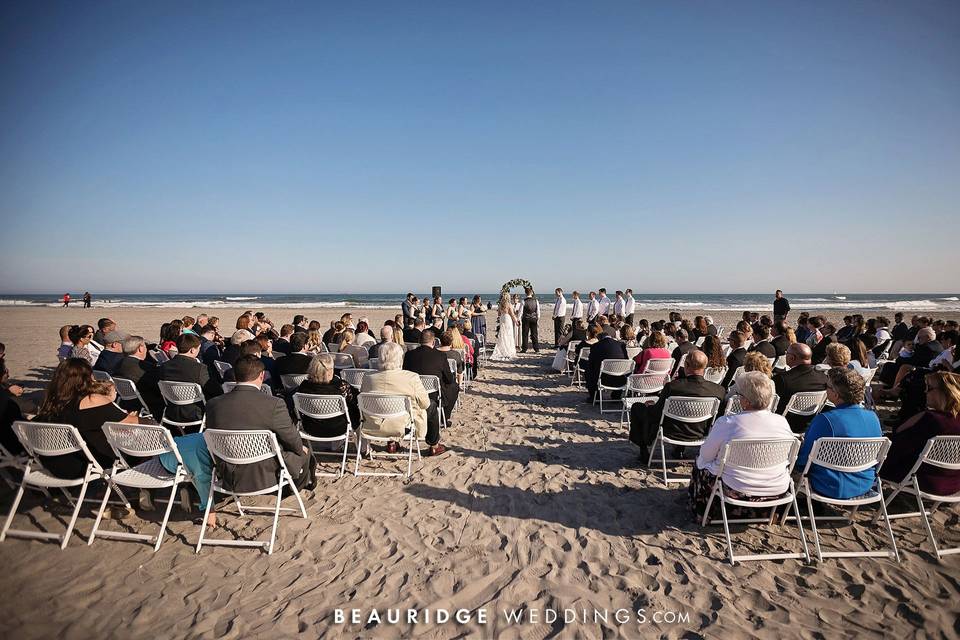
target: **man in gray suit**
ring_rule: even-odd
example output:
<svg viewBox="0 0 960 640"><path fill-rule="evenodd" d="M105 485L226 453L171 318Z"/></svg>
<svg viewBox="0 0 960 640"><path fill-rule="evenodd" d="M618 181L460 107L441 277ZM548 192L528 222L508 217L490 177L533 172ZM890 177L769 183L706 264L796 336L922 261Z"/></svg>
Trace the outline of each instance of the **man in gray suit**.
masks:
<svg viewBox="0 0 960 640"><path fill-rule="evenodd" d="M211 429L248 430L270 430L276 434L286 466L298 488L302 488L312 481L312 474L309 451L304 445L297 429L292 423L286 405L282 399L267 395L259 391L264 379L264 365L256 355L245 355L237 359L233 369L237 384L233 391L209 401L206 412L206 428ZM216 460L217 473L225 487L240 492L257 491L276 484L280 467L276 459L272 458L252 465L237 465Z"/></svg>

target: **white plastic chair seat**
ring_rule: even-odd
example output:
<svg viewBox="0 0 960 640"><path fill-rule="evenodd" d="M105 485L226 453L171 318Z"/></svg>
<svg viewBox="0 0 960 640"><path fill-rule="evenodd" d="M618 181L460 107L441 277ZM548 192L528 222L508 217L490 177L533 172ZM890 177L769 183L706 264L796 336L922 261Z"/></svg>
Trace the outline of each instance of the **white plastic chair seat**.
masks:
<svg viewBox="0 0 960 640"><path fill-rule="evenodd" d="M83 485L85 481L83 478L75 479L67 479L58 477L43 469L31 469L24 477L24 481L30 485L48 488L57 488L77 486Z"/></svg>
<svg viewBox="0 0 960 640"><path fill-rule="evenodd" d="M667 472L667 462L682 462L679 460L666 458L665 444L679 447L691 448L703 446L704 439L685 441L666 437L663 430L664 420L668 418L682 423L693 424L709 420L713 423L719 410L720 402L719 398L672 396L666 399L659 428L648 458L648 468L653 465L655 455L659 450L663 479L665 484L676 483L688 483L690 479L686 477L671 477Z"/></svg>
<svg viewBox="0 0 960 640"><path fill-rule="evenodd" d="M153 458L132 468L111 475L111 479L118 485L144 489L170 488L174 482L176 475L167 471L160 462L158 458Z"/></svg>
<svg viewBox="0 0 960 640"><path fill-rule="evenodd" d="M798 493L805 494L809 494L811 498L817 501L838 506L857 506L871 504L875 503L882 499L881 494L875 490L869 491L861 495L852 498L838 499L823 495L811 490L808 491L802 484L798 489Z"/></svg>

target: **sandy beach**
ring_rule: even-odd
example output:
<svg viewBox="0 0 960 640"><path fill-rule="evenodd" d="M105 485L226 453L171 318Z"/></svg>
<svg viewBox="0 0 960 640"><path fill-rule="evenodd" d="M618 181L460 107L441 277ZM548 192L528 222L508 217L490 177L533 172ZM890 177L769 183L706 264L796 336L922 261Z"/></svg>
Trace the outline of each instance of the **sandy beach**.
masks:
<svg viewBox="0 0 960 640"><path fill-rule="evenodd" d="M194 552L198 532L191 515L174 508L167 540L156 554L143 544L102 540L86 545L94 513L82 511L74 538L65 551L41 542L13 539L0 544L1 617L9 638L172 637L518 638L763 637L952 637L959 633L956 601L960 593L960 563L956 555L937 563L919 519L894 522L902 563L878 559L829 559L823 564L783 561L729 565L721 526L702 529L689 518L685 487L668 487L640 465L616 413L601 418L596 409L579 404L584 395L550 370L550 351L507 364L489 364L467 393L443 439L452 452L415 463L411 480L352 477L325 481L304 496L309 518L282 516L274 554L220 547ZM28 411L56 364L57 330L63 323L90 323L107 314L124 330L156 341L160 323L201 309L109 309L1 308L2 332L12 379L28 389L23 405ZM750 526L733 530L738 551L800 550L795 526ZM853 525L825 531L823 543L837 549L879 548L884 537L862 513ZM216 537L253 537L268 532L269 518L237 515L233 506L225 506ZM58 527L66 507L42 507L36 494L21 509L17 526ZM469 610L468 620L413 625L406 621L407 610ZM936 514L934 528L946 545L960 545L956 511ZM109 527L156 528L161 513L138 513L137 517ZM366 315L375 329L396 311L353 309L354 319ZM244 309L216 309L225 334ZM305 312L326 325L345 309ZM279 325L302 311L272 309L268 315ZM712 313L717 323L731 328L740 313ZM388 623L386 609L403 609L403 622ZM13 492L0 489L0 510L7 512ZM373 608L384 617L380 624L367 622ZM541 326L540 337L552 342L552 327ZM360 609L361 623L350 622L350 608ZM666 316L666 311L641 314L651 320ZM487 325L492 336L495 323L490 311ZM339 623L337 609L349 610ZM825 312L837 321L843 312Z"/></svg>

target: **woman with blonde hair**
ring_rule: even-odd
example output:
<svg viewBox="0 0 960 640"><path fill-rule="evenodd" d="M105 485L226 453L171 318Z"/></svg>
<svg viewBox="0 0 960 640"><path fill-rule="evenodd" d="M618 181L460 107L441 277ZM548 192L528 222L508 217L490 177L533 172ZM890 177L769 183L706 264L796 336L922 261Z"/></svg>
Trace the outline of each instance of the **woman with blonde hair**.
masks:
<svg viewBox="0 0 960 640"><path fill-rule="evenodd" d="M322 353L325 349L321 333L317 330L307 330L307 340L303 350L313 353Z"/></svg>
<svg viewBox="0 0 960 640"><path fill-rule="evenodd" d="M469 340L464 340L457 326L448 329L452 337L451 348L455 350L463 350L465 357L465 363L467 366L471 366L474 360L474 350L472 342Z"/></svg>
<svg viewBox="0 0 960 640"><path fill-rule="evenodd" d="M891 437L892 444L880 472L881 477L892 482L901 482L914 466L927 442L932 437L943 435L960 436L960 375L939 371L925 375L927 410L917 414L895 429ZM918 471L917 478L921 490L939 495L952 495L960 492L960 470L951 470L924 464Z"/></svg>
<svg viewBox="0 0 960 640"><path fill-rule="evenodd" d="M771 365L767 357L757 351L748 352L744 360L744 372L754 371L758 371L772 378L773 373Z"/></svg>
<svg viewBox="0 0 960 640"><path fill-rule="evenodd" d="M785 336L786 334L789 344L793 344L797 343L796 333L793 327L786 327L784 334Z"/></svg>
<svg viewBox="0 0 960 640"><path fill-rule="evenodd" d="M490 359L492 361L507 361L516 359L517 355L516 340L516 328L519 322L508 292L502 292L498 304L498 318L499 322L496 345Z"/></svg>
<svg viewBox="0 0 960 640"><path fill-rule="evenodd" d="M366 348L354 344L355 334L354 330L347 328L341 333L338 351L352 356L355 368L365 368L369 360L369 354Z"/></svg>

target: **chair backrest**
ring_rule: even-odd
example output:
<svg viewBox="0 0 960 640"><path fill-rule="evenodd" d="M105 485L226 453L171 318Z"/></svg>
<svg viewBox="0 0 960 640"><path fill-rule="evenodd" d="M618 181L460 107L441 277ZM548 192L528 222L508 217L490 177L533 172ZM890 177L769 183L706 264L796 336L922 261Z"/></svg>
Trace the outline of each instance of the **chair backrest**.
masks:
<svg viewBox="0 0 960 640"><path fill-rule="evenodd" d="M319 420L332 418L342 415L346 417L348 425L350 425L349 413L345 397L340 395L319 395L300 393L294 393L293 400L295 413L299 419L304 416Z"/></svg>
<svg viewBox="0 0 960 640"><path fill-rule="evenodd" d="M730 385L733 385L740 376L745 373L745 366L741 365L736 368L730 380Z"/></svg>
<svg viewBox="0 0 960 640"><path fill-rule="evenodd" d="M960 470L960 435L941 435L929 439L926 444L920 456L919 461L928 464L942 468L954 470Z"/></svg>
<svg viewBox="0 0 960 640"><path fill-rule="evenodd" d="M112 376L107 372L94 369L92 373L93 373L93 378L98 381L108 382L112 382L113 380Z"/></svg>
<svg viewBox="0 0 960 640"><path fill-rule="evenodd" d="M360 389L364 376L368 373L375 373L376 369L362 368L345 368L340 373L340 377L346 382L358 390Z"/></svg>
<svg viewBox="0 0 960 640"><path fill-rule="evenodd" d="M456 360L452 358L448 358L447 360L449 369L450 369L451 373L455 374L457 373L458 365Z"/></svg>
<svg viewBox="0 0 960 640"><path fill-rule="evenodd" d="M576 352L576 346L580 344L581 340L570 340L567 345L567 358L570 359Z"/></svg>
<svg viewBox="0 0 960 640"><path fill-rule="evenodd" d="M668 373L672 372L675 361L671 358L652 358L647 361L644 371L641 373Z"/></svg>
<svg viewBox="0 0 960 640"><path fill-rule="evenodd" d="M15 421L12 426L15 434L25 449L32 457L41 456L56 456L79 452L84 454L89 464L93 465L95 470L102 471L102 469L90 452L76 427L67 424Z"/></svg>
<svg viewBox="0 0 960 640"><path fill-rule="evenodd" d="M276 434L268 430L234 430L208 429L203 432L204 440L212 457L233 464L252 464L276 457L284 468L283 458L276 438Z"/></svg>
<svg viewBox="0 0 960 640"><path fill-rule="evenodd" d="M128 424L117 422L105 422L102 428L107 440L117 457L122 459L122 454L137 457L148 457L160 455L166 453L174 453L179 463L183 463L171 433L165 426L151 425Z"/></svg>
<svg viewBox="0 0 960 640"><path fill-rule="evenodd" d="M717 398L680 396L672 396L666 399L662 417L686 423L697 423L714 419L719 409L721 401Z"/></svg>
<svg viewBox="0 0 960 640"><path fill-rule="evenodd" d="M674 371L677 372L684 367L688 354L689 353L683 353L678 360L675 367Z"/></svg>
<svg viewBox="0 0 960 640"><path fill-rule="evenodd" d="M806 392L798 392L793 395L784 409L783 415L790 413L803 416L811 416L820 412L827 400L827 395L826 391L810 391Z"/></svg>
<svg viewBox="0 0 960 640"><path fill-rule="evenodd" d="M295 391L303 381L307 379L307 374L284 374L280 376L282 385L285 391L288 392Z"/></svg>
<svg viewBox="0 0 960 640"><path fill-rule="evenodd" d="M226 362L214 360L214 365L216 370L221 377L221 379L225 376L226 372L232 369L232 365Z"/></svg>
<svg viewBox="0 0 960 640"><path fill-rule="evenodd" d="M823 363L819 364L814 365L814 369L818 371L828 371L831 367L831 365Z"/></svg>
<svg viewBox="0 0 960 640"><path fill-rule="evenodd" d="M358 395L358 402L360 410L362 416L383 419L399 417L406 417L412 421L412 404L410 398L406 396L383 393L365 392Z"/></svg>
<svg viewBox="0 0 960 640"><path fill-rule="evenodd" d="M743 410L740 400L741 396L738 394L734 394L727 400L724 415L732 415L741 413ZM768 410L774 412L779 403L779 395L773 394Z"/></svg>
<svg viewBox="0 0 960 640"><path fill-rule="evenodd" d="M643 395L658 393L662 390L664 386L669 380L669 375L662 373L644 373L630 375L627 382L628 390Z"/></svg>
<svg viewBox="0 0 960 640"><path fill-rule="evenodd" d="M113 378L113 382L118 394L119 398L124 401L136 400L140 400L141 397L134 382L128 379L117 377L119 378Z"/></svg>
<svg viewBox="0 0 960 640"><path fill-rule="evenodd" d="M581 362L588 361L590 356L590 347L586 346L581 349L579 356L579 361Z"/></svg>
<svg viewBox="0 0 960 640"><path fill-rule="evenodd" d="M638 346L636 347L626 347L627 358L632 360L636 358L642 351L643 347Z"/></svg>
<svg viewBox="0 0 960 640"><path fill-rule="evenodd" d="M771 368L772 368L775 363L777 359L776 357L768 357L766 358Z"/></svg>
<svg viewBox="0 0 960 640"><path fill-rule="evenodd" d="M877 467L882 463L891 444L890 440L884 437L868 438L820 437L814 442L804 474L813 465L841 472L858 472Z"/></svg>
<svg viewBox="0 0 960 640"><path fill-rule="evenodd" d="M623 376L631 374L635 367L634 361L629 359L606 359L601 362L600 373L616 376Z"/></svg>
<svg viewBox="0 0 960 640"><path fill-rule="evenodd" d="M704 344L705 340L705 336L702 336L696 339L695 346L700 347Z"/></svg>
<svg viewBox="0 0 960 640"><path fill-rule="evenodd" d="M747 438L733 439L725 445L721 460L722 464L721 469L731 469L749 472L768 471L779 469L791 470L796 460L800 445L799 439L791 438L768 439L762 438Z"/></svg>
<svg viewBox="0 0 960 640"><path fill-rule="evenodd" d="M332 353L334 368L337 369L346 369L355 367L355 363L352 355L347 353Z"/></svg>
<svg viewBox="0 0 960 640"><path fill-rule="evenodd" d="M861 370L861 374L864 380L865 387L871 384L874 377L878 369L874 368L872 369L865 369Z"/></svg>
<svg viewBox="0 0 960 640"><path fill-rule="evenodd" d="M775 358L772 365L772 369L788 369L786 362L786 355L782 356L779 356Z"/></svg>
<svg viewBox="0 0 960 640"><path fill-rule="evenodd" d="M379 370L380 360L379 358L370 358L368 361L368 366L370 370L377 371Z"/></svg>
<svg viewBox="0 0 960 640"><path fill-rule="evenodd" d="M337 343L328 343L325 345L327 352L331 353L335 353L339 352L339 344Z"/></svg>
<svg viewBox="0 0 960 640"><path fill-rule="evenodd" d="M162 396L165 402L175 405L191 405L200 402L205 404L205 399L200 385L196 383L173 381L160 381L158 384Z"/></svg>
<svg viewBox="0 0 960 640"><path fill-rule="evenodd" d="M704 374L704 379L717 384L721 383L726 375L727 367L706 367Z"/></svg>
<svg viewBox="0 0 960 640"><path fill-rule="evenodd" d="M149 352L154 359L157 364L161 364L169 360L169 358L163 350L159 349L156 349Z"/></svg>
<svg viewBox="0 0 960 640"><path fill-rule="evenodd" d="M420 379L424 387L428 393L440 393L440 381L438 376L432 375L420 375Z"/></svg>
<svg viewBox="0 0 960 640"><path fill-rule="evenodd" d="M234 382L225 382L221 385L224 393L229 393L233 391L236 387L238 383ZM272 396L272 391L267 383L260 386L260 391L265 394Z"/></svg>

